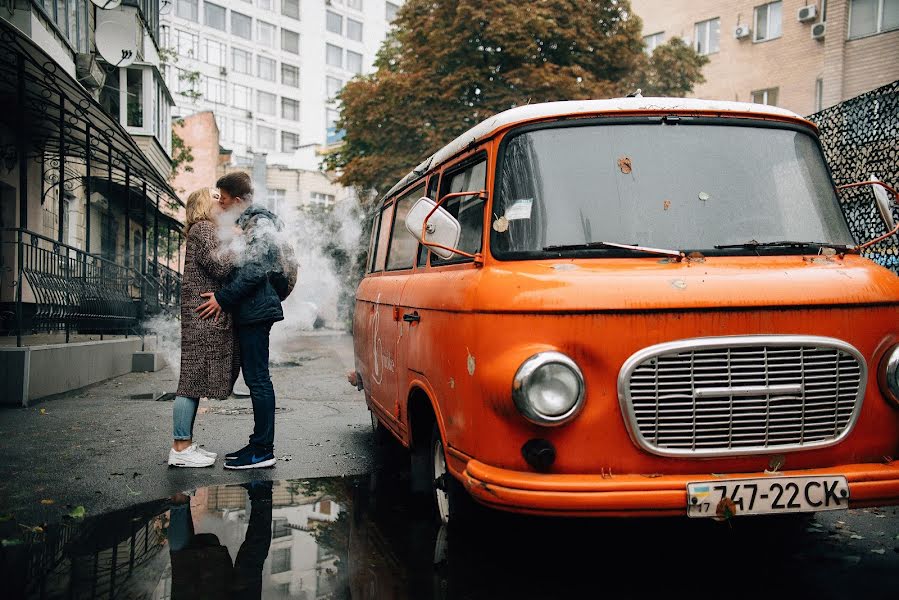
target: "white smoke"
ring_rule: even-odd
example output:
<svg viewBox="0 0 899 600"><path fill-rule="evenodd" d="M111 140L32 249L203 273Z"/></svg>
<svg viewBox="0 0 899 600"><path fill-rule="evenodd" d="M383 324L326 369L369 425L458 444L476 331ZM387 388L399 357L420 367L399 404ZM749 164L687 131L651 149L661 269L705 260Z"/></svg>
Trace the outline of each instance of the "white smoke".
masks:
<svg viewBox="0 0 899 600"><path fill-rule="evenodd" d="M181 345L181 323L174 315L162 313L144 322L143 326L148 336L155 339L155 351L163 356L177 378L180 371Z"/></svg>

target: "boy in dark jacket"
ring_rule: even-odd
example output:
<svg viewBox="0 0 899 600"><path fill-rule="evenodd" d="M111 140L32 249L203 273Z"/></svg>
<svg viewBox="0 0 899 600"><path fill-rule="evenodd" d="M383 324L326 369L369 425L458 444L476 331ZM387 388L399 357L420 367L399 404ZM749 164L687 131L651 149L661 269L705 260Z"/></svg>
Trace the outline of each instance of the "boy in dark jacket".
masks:
<svg viewBox="0 0 899 600"><path fill-rule="evenodd" d="M246 447L226 455L225 469L248 469L274 466L276 460L273 453L275 408L275 397L269 370L269 338L272 324L284 319L280 299L272 283L273 273L278 270L279 253L276 238L282 228L281 220L268 210L252 203L253 188L249 175L243 172L234 172L220 178L216 184L219 189L221 205L226 211L235 207L244 209L235 223L243 231L246 247L238 259L238 266L229 282L219 292L202 294L209 299L197 309L202 318L216 317L223 309L233 315L240 347L240 361L244 379L250 391L254 414L254 430Z"/></svg>

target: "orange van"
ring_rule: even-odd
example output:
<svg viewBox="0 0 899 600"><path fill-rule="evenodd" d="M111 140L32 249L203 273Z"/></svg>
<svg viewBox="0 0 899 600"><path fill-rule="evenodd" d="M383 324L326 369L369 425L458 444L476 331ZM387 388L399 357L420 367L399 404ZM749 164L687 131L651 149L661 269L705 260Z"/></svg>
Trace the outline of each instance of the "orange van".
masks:
<svg viewBox="0 0 899 600"><path fill-rule="evenodd" d="M639 97L622 99L549 103L515 108L485 120L423 162L386 193L374 212L367 273L357 290L354 320L355 370L348 379L364 390L375 428L390 433L412 450L413 476L429 484L441 520L461 523L471 500L502 510L546 515L713 517L829 510L899 503L899 348L899 277L860 255L861 250L898 232L887 184L862 182L879 192L861 191L881 213L890 233L873 240L853 240L812 123L780 108L742 103Z"/></svg>

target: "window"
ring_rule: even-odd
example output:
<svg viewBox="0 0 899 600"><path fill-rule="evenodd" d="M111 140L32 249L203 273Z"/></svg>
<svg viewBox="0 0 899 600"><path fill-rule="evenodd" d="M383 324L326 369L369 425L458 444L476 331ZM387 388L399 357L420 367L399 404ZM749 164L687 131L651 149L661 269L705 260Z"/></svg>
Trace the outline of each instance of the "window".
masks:
<svg viewBox="0 0 899 600"><path fill-rule="evenodd" d="M385 2L385 18L388 23L392 22L396 17L399 7L398 5L388 1L389 2Z"/></svg>
<svg viewBox="0 0 899 600"><path fill-rule="evenodd" d="M289 571L291 570L291 547L274 549L271 554L271 574L276 574Z"/></svg>
<svg viewBox="0 0 899 600"><path fill-rule="evenodd" d="M178 17L186 19L195 22L199 22L199 0L177 0L177 4L176 13Z"/></svg>
<svg viewBox="0 0 899 600"><path fill-rule="evenodd" d="M299 20L300 18L300 13L299 0L281 0L281 11L283 15Z"/></svg>
<svg viewBox="0 0 899 600"><path fill-rule="evenodd" d="M286 195L286 190L282 189L269 189L266 198L269 210L279 214L283 206ZM287 525L287 519L275 519L273 522L274 526L273 531L273 538L282 537L290 534L290 529ZM283 532L279 534L279 529L278 521L283 521Z"/></svg>
<svg viewBox="0 0 899 600"><path fill-rule="evenodd" d="M777 102L778 88L771 88L767 89L752 91L751 101L755 103L776 106Z"/></svg>
<svg viewBox="0 0 899 600"><path fill-rule="evenodd" d="M697 53L704 55L715 53L719 51L720 25L720 19L716 18L700 22L695 24L694 32L695 38L694 47Z"/></svg>
<svg viewBox="0 0 899 600"><path fill-rule="evenodd" d="M352 40L361 42L363 39L363 25L361 22L351 19L347 19L347 28L346 37Z"/></svg>
<svg viewBox="0 0 899 600"><path fill-rule="evenodd" d="M818 112L823 110L823 78L820 77L815 80L815 111Z"/></svg>
<svg viewBox="0 0 899 600"><path fill-rule="evenodd" d="M276 116L276 107L277 95L262 91L257 91L257 105L259 113L267 115Z"/></svg>
<svg viewBox="0 0 899 600"><path fill-rule="evenodd" d="M396 204L396 216L394 220L395 225L392 231L388 257L386 266L387 270L407 269L413 266L418 246L418 242L405 226L405 220L412 206L422 195L424 191L423 184L402 197Z"/></svg>
<svg viewBox="0 0 899 600"><path fill-rule="evenodd" d="M174 45L177 53L182 56L194 58L199 58L199 35L182 30L174 29Z"/></svg>
<svg viewBox="0 0 899 600"><path fill-rule="evenodd" d="M276 26L262 21L257 21L257 41L261 47L274 48L275 44Z"/></svg>
<svg viewBox="0 0 899 600"><path fill-rule="evenodd" d="M333 205L336 201L336 197L334 195L317 192L312 192L310 198L311 203L322 206L329 206Z"/></svg>
<svg viewBox="0 0 899 600"><path fill-rule="evenodd" d="M274 0L257 0L257 5L260 9L272 11L274 6L273 5Z"/></svg>
<svg viewBox="0 0 899 600"><path fill-rule="evenodd" d="M353 9L358 11L362 11L363 7L363 0L347 0L346 4L348 8Z"/></svg>
<svg viewBox="0 0 899 600"><path fill-rule="evenodd" d="M233 11L231 13L231 33L236 36L249 40L252 39L252 18L246 15Z"/></svg>
<svg viewBox="0 0 899 600"><path fill-rule="evenodd" d="M776 1L755 8L754 42L765 41L781 37L782 33L782 1Z"/></svg>
<svg viewBox="0 0 899 600"><path fill-rule="evenodd" d="M392 204L381 211L380 222L378 229L378 238L375 259L373 267L373 271L383 271L385 267L388 243L390 239L392 220L394 208Z"/></svg>
<svg viewBox="0 0 899 600"><path fill-rule="evenodd" d="M232 48L232 69L237 73L252 75L252 60L253 56L251 52L237 48Z"/></svg>
<svg viewBox="0 0 899 600"><path fill-rule="evenodd" d="M210 102L217 103L226 103L226 85L225 80L213 77L205 76L203 78L203 89L202 91L204 98Z"/></svg>
<svg viewBox="0 0 899 600"><path fill-rule="evenodd" d="M269 81L276 81L276 61L267 57L257 56L257 76L262 79Z"/></svg>
<svg viewBox="0 0 899 600"><path fill-rule="evenodd" d="M288 519L284 518L276 518L272 520L273 529L272 538L279 538L291 535L292 531L288 523ZM269 190L269 205L271 208L271 201L272 193L278 191L282 192L282 198L284 190Z"/></svg>
<svg viewBox="0 0 899 600"><path fill-rule="evenodd" d="M281 138L282 152L292 152L300 146L299 134L292 132L282 131Z"/></svg>
<svg viewBox="0 0 899 600"><path fill-rule="evenodd" d="M204 39L204 58L205 62L211 65L222 67L226 66L226 46L219 42L209 39Z"/></svg>
<svg viewBox="0 0 899 600"><path fill-rule="evenodd" d="M127 113L127 126L132 127L144 127L143 76L143 70L130 68L126 70L126 85L127 101L126 105Z"/></svg>
<svg viewBox="0 0 899 600"><path fill-rule="evenodd" d="M345 130L337 130L337 123L339 119L339 115L338 111L331 109L326 109L326 143L331 144L339 142L345 135Z"/></svg>
<svg viewBox="0 0 899 600"><path fill-rule="evenodd" d="M275 150L275 136L276 132L274 129L261 125L257 127L258 144L260 148L266 150Z"/></svg>
<svg viewBox="0 0 899 600"><path fill-rule="evenodd" d="M362 54L347 50L346 54L347 56L347 70L356 74L361 74L363 67L363 58Z"/></svg>
<svg viewBox="0 0 899 600"><path fill-rule="evenodd" d="M250 124L246 121L234 119L232 127L232 135L231 139L234 143L242 145L248 145L250 142Z"/></svg>
<svg viewBox="0 0 899 600"><path fill-rule="evenodd" d="M330 99L334 99L343 87L343 80L333 77L329 76L326 78L327 98Z"/></svg>
<svg viewBox="0 0 899 600"><path fill-rule="evenodd" d="M251 99L252 95L252 91L249 87L237 84L233 84L232 89L232 99L231 104L236 108L247 110L252 110Z"/></svg>
<svg viewBox="0 0 899 600"><path fill-rule="evenodd" d="M870 35L899 28L899 0L851 0L849 12L849 38L855 38Z"/></svg>
<svg viewBox="0 0 899 600"><path fill-rule="evenodd" d="M646 52L650 54L660 45L664 42L664 32L659 32L650 35L644 36L643 39Z"/></svg>
<svg viewBox="0 0 899 600"><path fill-rule="evenodd" d="M300 76L298 67L284 63L281 64L281 83L287 86L296 88L300 88Z"/></svg>
<svg viewBox="0 0 899 600"><path fill-rule="evenodd" d="M473 195L469 197L452 198L443 205L460 223L462 228L459 244L459 249L473 254L481 251L483 228L483 220L485 200ZM484 189L486 185L486 161L482 160L477 163L444 177L441 186L441 196L452 193L467 191L477 192ZM448 261L435 255L431 255L431 264L444 263ZM455 256L448 260L455 262L465 258Z"/></svg>
<svg viewBox="0 0 899 600"><path fill-rule="evenodd" d="M204 2L204 22L206 25L222 31L226 31L226 9L223 7L212 3L208 2Z"/></svg>
<svg viewBox="0 0 899 600"><path fill-rule="evenodd" d="M326 44L326 63L331 66L343 68L343 48L330 44Z"/></svg>
<svg viewBox="0 0 899 600"><path fill-rule="evenodd" d="M299 41L300 37L298 33L282 28L281 33L281 47L283 51L289 52L295 54L299 54Z"/></svg>
<svg viewBox="0 0 899 600"><path fill-rule="evenodd" d="M282 118L294 121L299 121L300 119L299 101L290 98L282 97L281 107L282 113Z"/></svg>
<svg viewBox="0 0 899 600"><path fill-rule="evenodd" d="M326 29L330 32L342 35L343 31L343 17L336 13L327 10L326 17Z"/></svg>

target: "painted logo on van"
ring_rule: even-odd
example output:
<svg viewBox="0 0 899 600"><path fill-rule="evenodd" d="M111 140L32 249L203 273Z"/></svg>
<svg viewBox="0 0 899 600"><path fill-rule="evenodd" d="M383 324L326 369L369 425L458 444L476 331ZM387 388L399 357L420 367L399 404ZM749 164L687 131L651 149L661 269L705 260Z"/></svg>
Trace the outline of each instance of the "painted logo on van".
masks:
<svg viewBox="0 0 899 600"><path fill-rule="evenodd" d="M383 379L383 370L395 372L395 362L389 353L384 352L380 329L380 301L381 295L378 293L374 313L370 319L370 326L369 328L372 333L372 376L376 384L380 385Z"/></svg>

